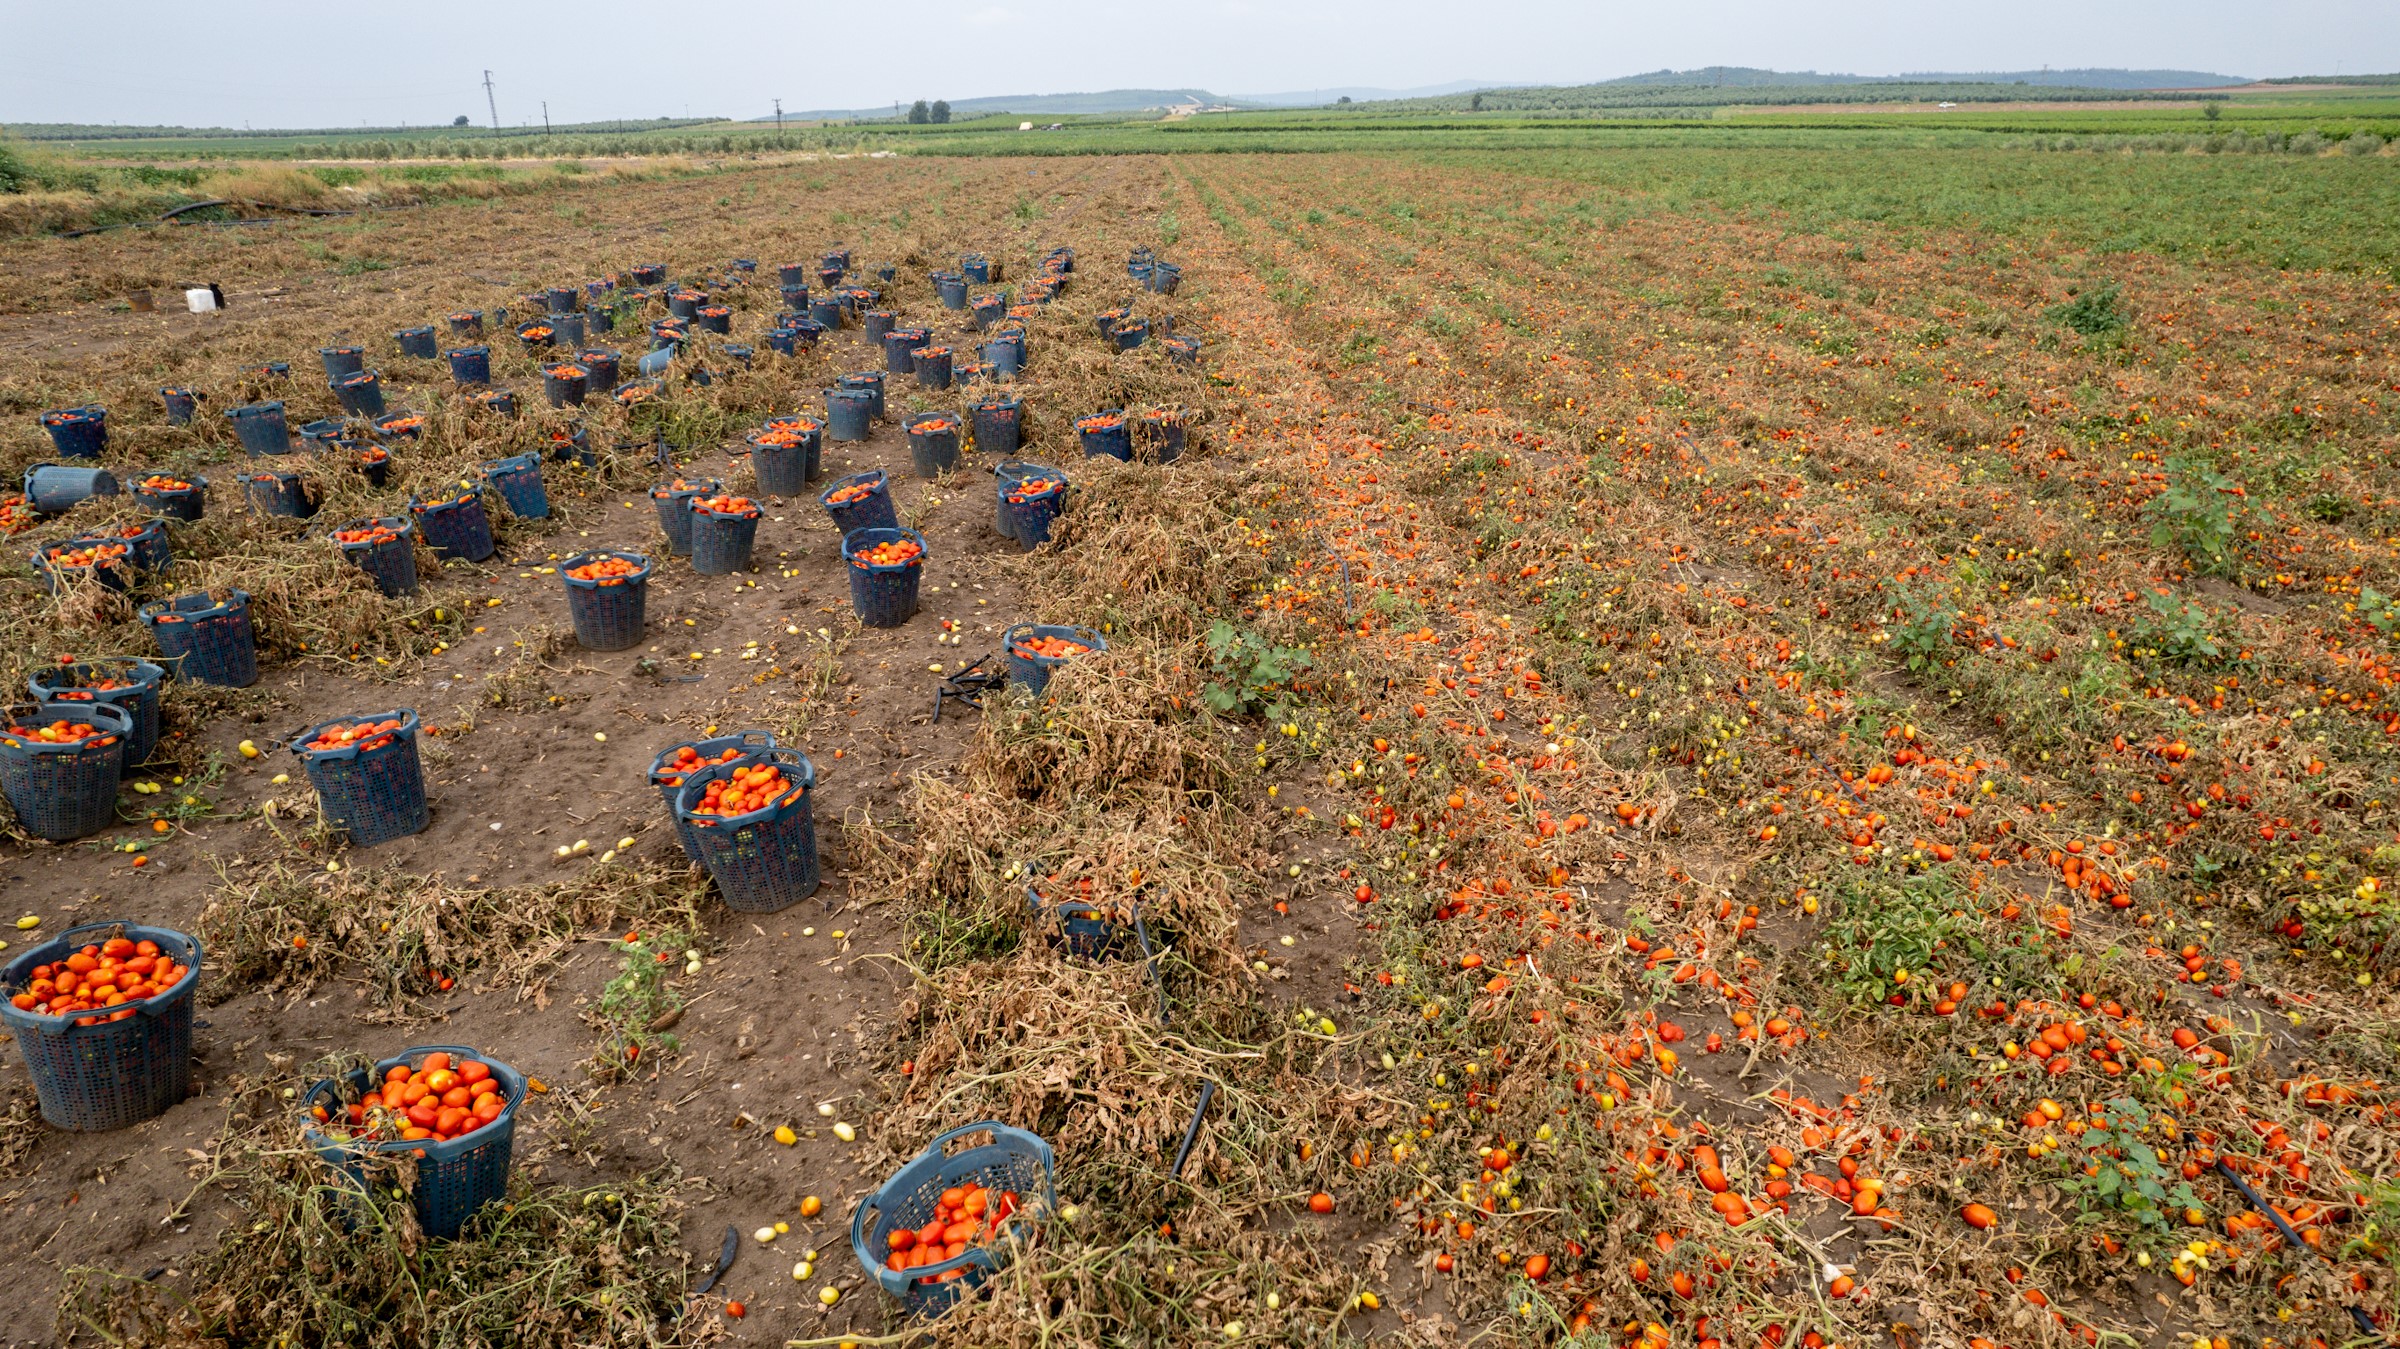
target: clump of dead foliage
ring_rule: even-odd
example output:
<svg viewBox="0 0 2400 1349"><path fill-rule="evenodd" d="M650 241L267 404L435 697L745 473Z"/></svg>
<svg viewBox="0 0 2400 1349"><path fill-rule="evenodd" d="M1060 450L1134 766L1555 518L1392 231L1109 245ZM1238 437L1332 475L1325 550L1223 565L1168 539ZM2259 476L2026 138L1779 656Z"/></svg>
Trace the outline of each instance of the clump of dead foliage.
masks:
<svg viewBox="0 0 2400 1349"><path fill-rule="evenodd" d="M498 888L460 887L403 872L395 867L304 874L278 863L243 881L223 874L198 923L211 957L210 998L220 999L254 989L301 994L337 976L356 978L380 1013L395 1014L449 982L482 975L489 987L515 987L522 995L537 996L548 974L573 944L596 928L697 927L707 881L677 861L625 858L586 865L566 879Z"/></svg>
<svg viewBox="0 0 2400 1349"><path fill-rule="evenodd" d="M365 1065L363 1060L334 1058L253 1085L234 1098L224 1132L198 1167L199 1188L223 1190L238 1208L222 1236L180 1279L143 1279L90 1265L67 1270L57 1312L57 1335L66 1343L268 1345L339 1344L404 1349L425 1345L576 1346L601 1343L668 1349L710 1338L706 1323L685 1316L687 1279L670 1176L641 1176L625 1184L580 1188L535 1184L519 1169L506 1198L479 1211L456 1240L429 1240L418 1225L410 1195L417 1163L401 1155L351 1154L338 1168L317 1154L286 1091Z"/></svg>

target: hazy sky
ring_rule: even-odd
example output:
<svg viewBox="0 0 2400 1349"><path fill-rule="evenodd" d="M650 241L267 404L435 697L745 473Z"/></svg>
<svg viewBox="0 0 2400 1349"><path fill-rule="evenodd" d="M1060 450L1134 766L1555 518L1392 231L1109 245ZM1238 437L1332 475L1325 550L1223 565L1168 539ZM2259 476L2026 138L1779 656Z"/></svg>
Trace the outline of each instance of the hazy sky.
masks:
<svg viewBox="0 0 2400 1349"><path fill-rule="evenodd" d="M544 99L554 121L688 115L764 116L779 96L786 110L863 107L907 99L1186 86L1232 95L1355 85L1400 88L1468 79L1513 83L1577 83L1655 69L1734 65L1876 74L2095 66L2205 70L2247 76L2400 71L2400 0L1715 0L1714 4L1628 0L905 0L884 4L699 0L588 0L562 7L524 3L377 5L229 0L167 5L159 0L0 0L0 120L313 127L487 119L481 72L491 68L503 124L540 123Z"/></svg>

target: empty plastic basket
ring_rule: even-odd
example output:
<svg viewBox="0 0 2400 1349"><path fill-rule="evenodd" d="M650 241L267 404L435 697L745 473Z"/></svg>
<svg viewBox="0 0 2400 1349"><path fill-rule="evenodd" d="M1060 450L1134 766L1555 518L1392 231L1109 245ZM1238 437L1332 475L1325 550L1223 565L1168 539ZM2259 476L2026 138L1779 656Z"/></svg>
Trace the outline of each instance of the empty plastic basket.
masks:
<svg viewBox="0 0 2400 1349"><path fill-rule="evenodd" d="M286 424L284 404L279 400L244 405L228 409L224 415L232 422L240 442L249 453L256 455L280 455L290 452L290 435Z"/></svg>

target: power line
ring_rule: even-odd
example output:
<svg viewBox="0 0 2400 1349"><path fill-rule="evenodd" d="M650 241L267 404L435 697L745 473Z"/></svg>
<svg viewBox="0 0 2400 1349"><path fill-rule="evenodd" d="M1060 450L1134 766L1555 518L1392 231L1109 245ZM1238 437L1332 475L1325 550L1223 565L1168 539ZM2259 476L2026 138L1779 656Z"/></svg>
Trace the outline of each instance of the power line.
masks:
<svg viewBox="0 0 2400 1349"><path fill-rule="evenodd" d="M496 101L493 94L492 74L487 68L483 73L484 77L483 84L487 93L487 107L490 112L492 125L495 136L501 134L496 109Z"/></svg>

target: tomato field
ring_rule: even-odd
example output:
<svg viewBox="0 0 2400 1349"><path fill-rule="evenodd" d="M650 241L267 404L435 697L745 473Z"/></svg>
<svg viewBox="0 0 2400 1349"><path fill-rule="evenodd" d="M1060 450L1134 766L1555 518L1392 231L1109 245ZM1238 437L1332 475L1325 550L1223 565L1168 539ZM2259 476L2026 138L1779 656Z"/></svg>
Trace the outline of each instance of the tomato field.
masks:
<svg viewBox="0 0 2400 1349"><path fill-rule="evenodd" d="M276 1344L1572 1344L1711 1348L2381 1343L2400 1305L2400 480L2389 157L2122 156L2058 170L2030 151L1836 152L1695 148L817 158L292 219L0 242L0 447L9 480L62 460L44 413L104 406L115 495L9 504L0 622L12 678L169 651L144 605L246 594L256 683L164 682L155 740L97 831L56 843L16 820L5 845L12 959L79 924L116 919L197 939L189 1092L141 1124L84 1132L43 1122L20 1023L0 1056L0 1196L12 1342ZM546 287L580 288L635 396L555 387L586 368L517 336ZM917 336L911 374L844 315L792 351L791 265ZM505 1126L514 1152L453 1236L422 1207L450 1154ZM806 872L742 871L717 822L806 802ZM950 1131L991 1123L1012 1171L887 1188ZM15 1005L104 1018L131 931ZM268 402L339 437L263 465L228 410ZM383 425L318 376L321 350L353 345L380 379ZM403 789L356 769L398 736L423 771L384 842L361 842ZM395 342L417 326L489 348L486 380ZM326 1161L343 1124L424 1149ZM452 509L489 511L486 559L461 550ZM1021 372L984 371L992 330L1020 333ZM148 525L204 478L197 516ZM999 274L958 291L966 254Z"/></svg>

